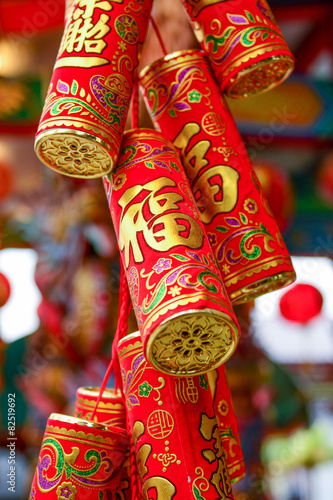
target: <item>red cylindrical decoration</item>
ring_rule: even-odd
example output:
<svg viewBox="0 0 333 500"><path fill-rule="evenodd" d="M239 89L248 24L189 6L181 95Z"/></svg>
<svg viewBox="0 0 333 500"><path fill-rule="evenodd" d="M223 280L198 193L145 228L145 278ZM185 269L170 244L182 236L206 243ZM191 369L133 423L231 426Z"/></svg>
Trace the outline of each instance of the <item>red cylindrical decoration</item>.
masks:
<svg viewBox="0 0 333 500"><path fill-rule="evenodd" d="M52 414L48 419L29 498L35 500L70 500L79 499L99 500L106 498L111 498L120 480L120 473L125 457L128 441L126 434L115 433L103 425L59 414Z"/></svg>
<svg viewBox="0 0 333 500"><path fill-rule="evenodd" d="M213 75L208 61L202 52L193 50L171 54L159 60L143 71L140 82L144 90L144 97L155 127L163 132L173 143L180 154L191 188L228 293L232 302L241 303L291 283L296 278L289 254L262 190L236 126Z"/></svg>
<svg viewBox="0 0 333 500"><path fill-rule="evenodd" d="M116 393L114 389L106 388L98 405L95 416L95 421L106 426L118 427L126 431L126 412L121 395L120 390ZM90 420L98 397L100 389L96 387L79 387L76 392L75 415L76 417Z"/></svg>
<svg viewBox="0 0 333 500"><path fill-rule="evenodd" d="M110 171L116 163L137 71L141 48L145 37L149 20L152 1L136 2L129 0L99 1L91 0L82 2L78 0L68 4L66 25L36 137L35 149L38 156L46 165L65 175L88 178L100 177Z"/></svg>
<svg viewBox="0 0 333 500"><path fill-rule="evenodd" d="M232 489L211 396L207 379L205 374L193 377L173 377L162 374L148 364L144 356L139 332L123 338L118 345L118 353L122 374L122 382L128 408L128 432L132 437L136 456L137 474L143 499L168 500L195 500L203 497L207 500L224 499L233 499Z"/></svg>
<svg viewBox="0 0 333 500"><path fill-rule="evenodd" d="M218 421L221 438L225 453L228 470L231 482L235 483L239 481L244 477L246 470L238 430L237 420L233 410L231 396L225 373L225 367L224 365L207 373L208 380L213 399L216 416Z"/></svg>
<svg viewBox="0 0 333 500"><path fill-rule="evenodd" d="M125 133L116 170L104 178L105 188L134 307L142 339L145 356L154 367L168 374L189 375L203 373L218 366L230 357L236 347L238 336L238 324L225 290L186 177L174 146L165 136L152 130L139 129Z"/></svg>
<svg viewBox="0 0 333 500"><path fill-rule="evenodd" d="M126 431L126 410L119 390L116 394L114 389L106 388L98 405L95 416L95 421L106 426L110 426L117 427ZM97 399L99 395L100 389L92 387L79 387L76 392L75 417L91 420L91 416L96 404ZM131 488L130 457L129 450L126 454L126 458L121 470L119 483L117 487L116 494L122 500L130 500L132 495ZM129 446L129 438L128 440L128 448Z"/></svg>
<svg viewBox="0 0 333 500"><path fill-rule="evenodd" d="M197 38L208 57L222 91L232 98L246 98L273 88L287 78L294 68L294 59L271 11L269 6L265 0L182 0Z"/></svg>

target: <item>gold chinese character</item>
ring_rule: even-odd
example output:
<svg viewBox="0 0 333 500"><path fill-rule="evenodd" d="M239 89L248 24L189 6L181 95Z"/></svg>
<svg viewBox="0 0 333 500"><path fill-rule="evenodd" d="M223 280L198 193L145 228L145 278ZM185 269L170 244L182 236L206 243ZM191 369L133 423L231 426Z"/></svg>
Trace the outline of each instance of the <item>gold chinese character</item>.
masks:
<svg viewBox="0 0 333 500"><path fill-rule="evenodd" d="M238 182L240 175L235 169L227 165L214 165L207 169L209 162L206 157L211 147L211 142L207 140L199 140L200 127L196 122L191 122L186 124L175 139L174 144L180 151L181 157L188 177L195 182L192 189L197 205L201 215L201 219L205 224L209 224L216 215L220 213L227 213L234 209L238 200ZM214 114L210 114L207 119L207 123L214 118Z"/></svg>
<svg viewBox="0 0 333 500"><path fill-rule="evenodd" d="M206 441L210 441L214 440L213 445L214 450L212 449L206 449L202 451L203 457L211 464L217 462L217 467L211 476L210 482L215 488L220 498L224 500L233 499L232 488L230 480L226 461L224 451L216 418L215 416L211 418L204 414L201 415L200 433Z"/></svg>
<svg viewBox="0 0 333 500"><path fill-rule="evenodd" d="M215 136L219 136L223 134L225 132L226 128L225 122L219 114L212 112L208 112L202 119L202 126L205 132L210 135Z"/></svg>
<svg viewBox="0 0 333 500"><path fill-rule="evenodd" d="M199 210L201 214L201 219L205 224L209 224L215 216L221 213L228 213L234 209L238 200L238 187L239 173L233 168L227 165L215 165L207 170L198 178L193 187L193 193Z"/></svg>
<svg viewBox="0 0 333 500"><path fill-rule="evenodd" d="M79 0L77 4L81 9L78 9L74 12L75 19L82 14L82 18L85 19L92 18L95 8L108 12L111 11L113 7L109 1L101 0ZM122 3L123 0L113 0L117 3ZM80 10L82 9L86 10Z"/></svg>
<svg viewBox="0 0 333 500"><path fill-rule="evenodd" d="M57 61L55 67L91 67L109 64L109 60L100 56L105 48L107 47L107 43L104 39L111 29L109 25L110 16L104 13L110 11L114 8L111 2L103 0L74 0L62 39ZM89 54L94 54L94 56L84 55L68 55L75 53L82 53ZM122 3L124 0L114 0L115 3ZM95 9L103 12L96 13Z"/></svg>
<svg viewBox="0 0 333 500"><path fill-rule="evenodd" d="M194 122L187 123L179 133L173 142L176 148L178 148L185 167L187 176L192 180L197 176L201 169L202 169L208 164L208 160L205 157L211 145L210 141L206 140L197 141L190 149L189 146L191 139L201 131L200 126Z"/></svg>
<svg viewBox="0 0 333 500"><path fill-rule="evenodd" d="M145 242L152 248L159 251L166 251L178 245L184 245L192 249L201 247L204 235L198 222L189 215L181 213L179 205L184 199L182 195L174 191L159 193L162 189L177 187L176 182L165 176L142 185L137 185L127 189L121 197L118 202L122 209L119 232L119 249L125 253L125 264L127 268L130 260L130 249L132 248L133 256L136 263L144 261L137 234L142 233ZM138 196L140 201L132 203Z"/></svg>
<svg viewBox="0 0 333 500"><path fill-rule="evenodd" d="M64 53L80 52L84 50L88 53L94 53L101 54L107 44L103 39L109 32L111 28L107 24L110 18L107 14L101 14L98 21L95 25L92 22L91 18L84 19L83 16L68 24L62 41L59 53L60 55Z"/></svg>

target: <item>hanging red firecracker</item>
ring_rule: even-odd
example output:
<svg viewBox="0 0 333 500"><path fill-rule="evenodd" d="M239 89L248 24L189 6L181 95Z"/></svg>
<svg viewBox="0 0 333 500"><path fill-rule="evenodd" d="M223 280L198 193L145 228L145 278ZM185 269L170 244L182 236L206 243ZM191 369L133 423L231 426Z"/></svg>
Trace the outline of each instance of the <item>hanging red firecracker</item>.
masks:
<svg viewBox="0 0 333 500"><path fill-rule="evenodd" d="M219 365L229 358L236 347L238 338L238 325L208 241L187 180L175 148L165 136L152 130L136 129L125 133L116 170L103 178L112 217L138 323L141 332L145 355L155 368L164 372L177 375L191 375L205 372Z"/></svg>
<svg viewBox="0 0 333 500"><path fill-rule="evenodd" d="M35 149L38 156L46 165L65 175L88 178L100 177L110 171L116 162L124 129L142 45L147 31L152 1L148 0L137 4L129 0L118 2L73 2L66 11L67 21L36 137Z"/></svg>
<svg viewBox="0 0 333 500"><path fill-rule="evenodd" d="M319 314L321 311L323 303L323 296L317 288L309 284L298 284L289 290L281 297L279 305L282 316L287 319L304 325Z"/></svg>
<svg viewBox="0 0 333 500"><path fill-rule="evenodd" d="M7 278L4 274L0 272L0 307L4 306L7 302L10 296L10 290L11 292L10 284Z"/></svg>
<svg viewBox="0 0 333 500"><path fill-rule="evenodd" d="M255 162L254 168L265 195L270 208L279 227L282 232L286 230L288 227L295 209L295 200L293 187L290 179L287 173L283 172L276 167L266 162Z"/></svg>
<svg viewBox="0 0 333 500"><path fill-rule="evenodd" d="M132 437L136 460L136 468L138 479L138 488L144 499L151 498L158 500L191 500L203 497L207 500L223 499L232 500L233 494L217 421L207 378L205 374L192 377L173 377L159 373L145 360L140 334L136 332L119 341L117 350L122 374L122 386L126 401L128 416L128 432Z"/></svg>
<svg viewBox="0 0 333 500"><path fill-rule="evenodd" d="M92 500L99 500L103 498L112 498L119 483L122 466L125 460L128 441L126 434L119 431L114 431L104 425L60 414L51 414L47 422L43 440L31 489L29 500L38 500L42 499L57 500L81 498L88 498Z"/></svg>
<svg viewBox="0 0 333 500"><path fill-rule="evenodd" d="M294 68L294 59L288 47L266 0L181 0L186 9L196 36L198 40L208 57L222 91L232 98L245 98L273 88L287 78Z"/></svg>
<svg viewBox="0 0 333 500"><path fill-rule="evenodd" d="M154 63L142 72L140 80L147 106L156 129L161 130L173 143L180 154L201 217L228 293L233 303L241 303L291 283L296 278L288 251L267 202L228 107L214 78L209 63L202 51L191 50L170 54Z"/></svg>

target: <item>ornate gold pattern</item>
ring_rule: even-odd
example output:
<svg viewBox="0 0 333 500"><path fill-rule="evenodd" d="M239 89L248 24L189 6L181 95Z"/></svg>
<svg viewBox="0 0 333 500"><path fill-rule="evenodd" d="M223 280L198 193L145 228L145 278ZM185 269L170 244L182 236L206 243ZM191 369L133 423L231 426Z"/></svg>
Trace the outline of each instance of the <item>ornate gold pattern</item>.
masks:
<svg viewBox="0 0 333 500"><path fill-rule="evenodd" d="M277 258L277 257L273 255L263 260L258 264L254 262L252 266L248 266L245 270L240 269L233 273L230 273L227 279L225 279L224 283L226 287L230 287L232 284L236 284L238 281L242 281L243 279L251 277L255 274L259 273L263 270L267 270L272 267L276 267L279 265L283 265L287 264L287 265L291 266L291 261L289 257L283 256Z"/></svg>
<svg viewBox="0 0 333 500"><path fill-rule="evenodd" d="M113 160L106 144L101 144L97 142L95 137L88 134L73 133L73 131L64 129L64 130L46 132L39 135L36 140L35 149L40 160L51 168L62 174L74 177L96 178L108 173L113 168Z"/></svg>
<svg viewBox="0 0 333 500"><path fill-rule="evenodd" d="M222 136L224 133L226 129L226 124L220 114L213 112L207 112L203 117L201 121L201 124L203 128L206 133L212 136Z"/></svg>
<svg viewBox="0 0 333 500"><path fill-rule="evenodd" d="M212 110L215 109L211 100L211 90L208 85L202 88L200 92L194 89L190 92L192 86L194 81L201 82L206 82L205 72L202 67L202 52L198 50L188 50L186 51L175 52L156 61L151 65L145 68L141 73L142 86L149 89L148 94L144 97L149 103L148 108L151 108L151 114L154 122L160 120L165 113L175 117L181 112L190 111L193 107L193 103L199 102L204 103ZM168 90L166 90L164 82L165 74L168 79L168 73L172 73L177 70L172 83L168 85ZM184 66L188 69L184 76Z"/></svg>
<svg viewBox="0 0 333 500"><path fill-rule="evenodd" d="M241 98L253 96L259 93L268 91L278 85L288 77L293 70L294 66L294 60L289 56L282 55L269 58L252 65L244 70L239 72L236 77L231 78L226 88L226 92L229 97L236 98Z"/></svg>
<svg viewBox="0 0 333 500"><path fill-rule="evenodd" d="M179 466L181 464L181 460L178 459L176 454L172 453L170 453L170 449L169 447L170 443L167 439L165 442L165 453L153 454L153 458L156 459L162 463L163 467L162 471L165 473L170 465L175 463Z"/></svg>
<svg viewBox="0 0 333 500"><path fill-rule="evenodd" d="M259 280L244 287L229 295L233 304L239 304L250 301L262 295L279 289L289 285L294 281L296 277L294 271L288 271L281 273ZM261 268L257 271L252 272L260 272L261 270L266 268L266 266L260 266ZM274 267L274 261L271 265Z"/></svg>
<svg viewBox="0 0 333 500"><path fill-rule="evenodd" d="M161 58L148 65L142 69L139 75L139 79L143 81L143 87L148 87L151 80L154 81L156 80L156 76L160 71L162 74L169 69L173 69L175 63L180 65L185 62L190 62L193 64L196 62L200 63L202 59L202 51L195 49L190 50L186 49L188 50L176 51Z"/></svg>
<svg viewBox="0 0 333 500"><path fill-rule="evenodd" d="M175 392L177 399L180 403L184 403L184 404L189 402L193 404L197 404L199 397L199 392L197 387L195 386L193 377L183 378L175 378Z"/></svg>
<svg viewBox="0 0 333 500"><path fill-rule="evenodd" d="M106 402L100 401L98 405L98 408L102 410L109 410L110 413L120 410L124 407L122 403L116 402L118 403L109 400ZM96 401L82 398L81 397L77 397L77 402L80 406L84 406L90 409L94 408L95 406ZM116 396L113 397L116 398Z"/></svg>
<svg viewBox="0 0 333 500"><path fill-rule="evenodd" d="M219 296L215 297L211 294L200 291L192 294L183 293L181 298L177 296L173 298L168 301L161 304L160 307L156 307L148 317L142 326L142 331L147 331L158 318L169 312L169 313L175 309L179 306L188 306L191 304L196 303L200 300L205 300L223 307L230 311L232 315L232 308L229 309L228 305ZM236 325L232 323L231 319L228 316L228 321L232 324L233 329L237 331ZM216 309L213 313L217 313Z"/></svg>
<svg viewBox="0 0 333 500"><path fill-rule="evenodd" d="M79 130L75 130L74 133L82 136L89 137L91 136L91 133L98 135L103 138L99 141L107 148L108 146L106 141L112 143L117 141L117 137L110 128L108 129L102 125L96 125L91 124L88 120L78 117L74 119L60 118L55 119L53 116L51 119L47 119L43 121L39 128L40 134L38 134L38 138L40 138L43 131L46 129L45 134L51 133L50 128L60 128L65 127L61 130L57 130L58 134L63 131L72 135L74 130L66 127L74 127L77 129L83 129L84 131ZM97 139L94 135L92 141ZM113 151L112 148L109 150Z"/></svg>
<svg viewBox="0 0 333 500"><path fill-rule="evenodd" d="M218 82L221 86L225 80L228 76L233 71L244 63L256 58L272 52L276 50L285 50L285 45L276 45L269 43L263 44L255 49L251 48L243 52L241 56L238 56L230 60L228 66L223 68L223 72L218 75ZM229 81L224 90L224 92L227 92ZM270 59L274 57L291 57L289 56L272 56ZM267 57L264 61L268 61Z"/></svg>
<svg viewBox="0 0 333 500"><path fill-rule="evenodd" d="M164 439L169 436L172 432L174 428L174 420L172 415L168 411L159 409L152 412L148 418L147 423L147 429L149 433L153 438L158 439Z"/></svg>
<svg viewBox="0 0 333 500"><path fill-rule="evenodd" d="M57 435L61 435L63 439L67 439L79 443L83 441L86 442L93 442L95 446L104 447L108 447L112 449L116 446L119 448L119 444L117 439L112 439L106 436L110 434L96 436L91 433L86 434L82 431L69 430L65 428L61 428L57 426L47 425L45 432L45 436L51 435L52 436ZM106 428L105 432L109 433L110 429Z"/></svg>
<svg viewBox="0 0 333 500"><path fill-rule="evenodd" d="M72 440L89 441L105 446L110 446L119 445L118 440L110 438L110 428L102 424L73 417L60 414L51 414L51 415L46 426L45 434L56 434L71 438ZM79 425L87 428L87 432L80 430L76 430L73 428L68 429L59 425L62 422L73 425ZM101 433L101 435L96 435L89 431L89 428Z"/></svg>
<svg viewBox="0 0 333 500"><path fill-rule="evenodd" d="M60 422L68 423L73 425L78 424L82 426L95 428L96 429L104 430L108 430L108 428L102 424L85 420L84 419L80 419L76 417L64 415L62 414L52 413L49 418L49 420L52 420ZM63 429L66 430L67 432L67 429Z"/></svg>
<svg viewBox="0 0 333 500"><path fill-rule="evenodd" d="M200 492L204 492L208 491L209 487L209 481L204 476L204 472L202 468L198 466L195 470L195 472L197 476L193 482L193 486L192 487L195 493L194 487L195 488L197 488ZM195 495L196 498L204 498L199 492L199 495Z"/></svg>
<svg viewBox="0 0 333 500"><path fill-rule="evenodd" d="M137 331L126 336L122 339L119 341L118 346L119 351L118 355L120 361L133 353L133 355L136 354L140 353L142 350L141 332ZM133 344L126 345L121 349L122 344L133 339ZM134 340L137 339L139 340Z"/></svg>
<svg viewBox="0 0 333 500"><path fill-rule="evenodd" d="M230 468L230 470L228 466L229 475L242 468L244 470L245 465L243 460L236 465ZM246 473L242 473L232 479L230 479L231 483L234 484L240 481L244 478L245 474Z"/></svg>
<svg viewBox="0 0 333 500"><path fill-rule="evenodd" d="M69 482L64 482L59 485L56 491L57 497L58 500L74 500L76 496L77 492L77 489L75 485L68 481Z"/></svg>
<svg viewBox="0 0 333 500"><path fill-rule="evenodd" d="M160 390L161 390L165 387L166 383L165 379L162 378L164 377L159 377L158 380L160 382L160 386L152 388L157 392L157 397L153 397L154 401L156 401L159 406L163 405L163 401L161 399L161 395Z"/></svg>
<svg viewBox="0 0 333 500"><path fill-rule="evenodd" d="M90 396L96 397L99 395L100 389L99 387L94 387L89 386L85 387L80 387L79 389L81 397L85 395ZM114 398L118 399L122 397L121 394L120 390L117 391L117 394L114 389L106 388L103 393L103 396L109 398L113 399ZM87 404L89 404L93 402L91 400L87 400Z"/></svg>
<svg viewBox="0 0 333 500"><path fill-rule="evenodd" d="M218 404L217 407L220 414L224 417L228 414L229 410L228 404L226 400L222 399Z"/></svg>
<svg viewBox="0 0 333 500"><path fill-rule="evenodd" d="M173 144L167 137L163 136L157 131L153 129L147 129L142 128L142 129L133 130L133 129L125 131L125 134L131 136L131 142L140 141L149 141L153 137L157 139L161 145L165 145L171 149L177 154L177 151ZM126 166L126 171L132 167L130 166Z"/></svg>
<svg viewBox="0 0 333 500"><path fill-rule="evenodd" d="M230 357L237 345L236 330L227 316L208 309L200 311L187 312L169 319L158 327L151 336L146 347L146 355L150 363L159 370L165 373L180 376L189 376L201 374L213 369L221 364Z"/></svg>

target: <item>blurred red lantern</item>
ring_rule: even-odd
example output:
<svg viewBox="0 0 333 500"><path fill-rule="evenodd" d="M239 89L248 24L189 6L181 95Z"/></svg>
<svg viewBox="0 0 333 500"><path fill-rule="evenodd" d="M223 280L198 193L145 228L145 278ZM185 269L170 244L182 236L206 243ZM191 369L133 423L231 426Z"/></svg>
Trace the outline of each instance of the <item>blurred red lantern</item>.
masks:
<svg viewBox="0 0 333 500"><path fill-rule="evenodd" d="M281 231L285 231L289 225L292 216L294 212L295 200L293 188L291 181L288 175L280 170L275 166L269 163L263 163L259 162L254 164L255 171L258 177L269 204L271 210Z"/></svg>
<svg viewBox="0 0 333 500"><path fill-rule="evenodd" d="M4 274L0 273L0 307L4 306L8 300L10 295L10 284L8 280Z"/></svg>
<svg viewBox="0 0 333 500"><path fill-rule="evenodd" d="M320 196L322 200L330 206L333 207L333 152L330 152L324 159L319 169L317 180L317 189Z"/></svg>
<svg viewBox="0 0 333 500"><path fill-rule="evenodd" d="M302 324L306 324L320 313L323 303L323 297L319 290L313 286L308 284L297 284L285 293L280 300L280 310L283 317L291 321Z"/></svg>
<svg viewBox="0 0 333 500"><path fill-rule="evenodd" d="M8 195L12 188L13 182L13 178L12 173L10 167L6 164L4 162L0 161L0 200L4 198L4 197Z"/></svg>

